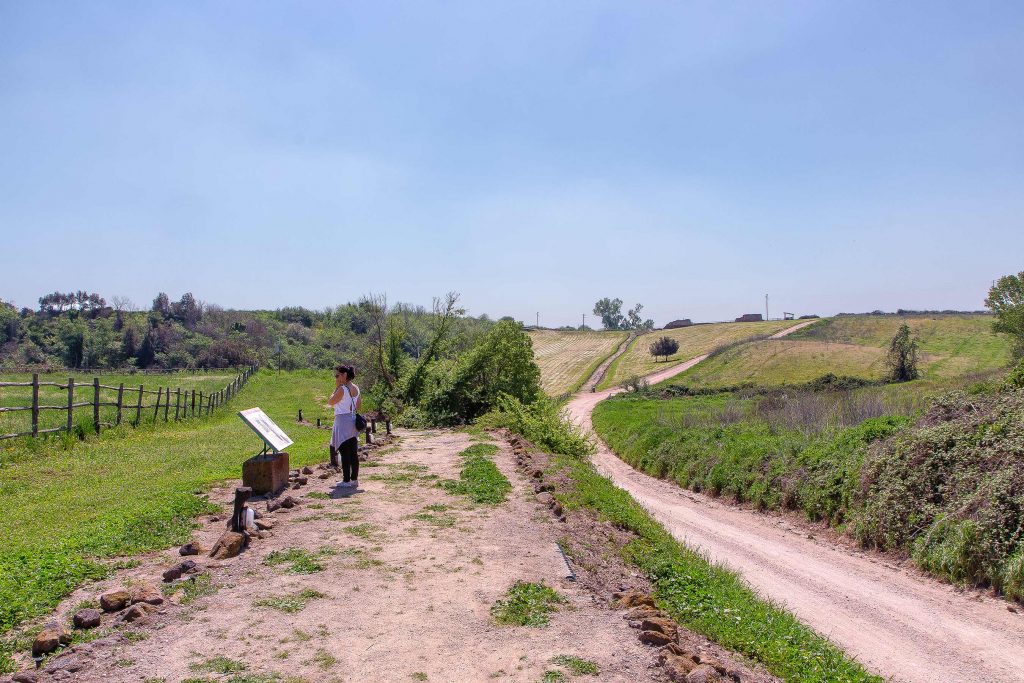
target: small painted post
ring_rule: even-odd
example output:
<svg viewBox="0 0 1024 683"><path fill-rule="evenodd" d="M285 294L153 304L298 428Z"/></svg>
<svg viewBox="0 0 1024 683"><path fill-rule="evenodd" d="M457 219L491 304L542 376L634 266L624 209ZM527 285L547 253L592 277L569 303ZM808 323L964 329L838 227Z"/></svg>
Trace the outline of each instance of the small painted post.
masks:
<svg viewBox="0 0 1024 683"><path fill-rule="evenodd" d="M32 412L31 416L32 430L32 437L38 437L39 425L39 377L38 373L33 373L32 386Z"/></svg>
<svg viewBox="0 0 1024 683"><path fill-rule="evenodd" d="M94 387L93 396L93 421L96 434L100 434L100 421L99 417L100 407L100 393L99 378L94 376L93 389Z"/></svg>
<svg viewBox="0 0 1024 683"><path fill-rule="evenodd" d="M392 427L390 419L385 420L386 432L387 436L392 434Z"/></svg>
<svg viewBox="0 0 1024 683"><path fill-rule="evenodd" d="M370 422L370 429L373 434L376 434L376 419L371 419Z"/></svg>
<svg viewBox="0 0 1024 683"><path fill-rule="evenodd" d="M368 425L365 430L365 443L368 445L373 443L371 431Z"/></svg>

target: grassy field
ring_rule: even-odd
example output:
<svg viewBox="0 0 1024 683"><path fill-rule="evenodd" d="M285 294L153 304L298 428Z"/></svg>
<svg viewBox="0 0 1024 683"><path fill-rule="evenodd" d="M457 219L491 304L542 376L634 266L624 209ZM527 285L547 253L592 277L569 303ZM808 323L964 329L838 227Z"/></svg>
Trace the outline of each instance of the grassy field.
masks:
<svg viewBox="0 0 1024 683"><path fill-rule="evenodd" d="M670 330L654 331L637 337L626 351L609 367L608 372L598 388L602 389L618 385L632 377L645 375L709 352L719 346L753 336L771 334L797 324L793 321L770 321L755 323L721 323L698 325ZM680 344L677 353L664 360L657 361L649 354L650 343L663 336L668 336Z"/></svg>
<svg viewBox="0 0 1024 683"><path fill-rule="evenodd" d="M139 394L126 389L142 385L149 391L156 391L160 388L187 391L201 391L207 394L221 390L238 375L238 371L227 369L202 373L116 374L98 374L80 375L73 371L40 374L40 381L64 384L72 377L75 381L74 402L93 401L93 378L98 377L101 385L114 386L124 383L126 388L124 396L126 416L129 404L134 406ZM0 433L7 434L31 430L31 411L0 413ZM0 387L0 407L30 406L32 402L32 387ZM40 405L67 405L67 390L51 386L40 386ZM58 410L40 411L39 428L44 429L64 426L67 412ZM0 373L0 382L32 382L32 375L24 373ZM86 421L91 425L92 411L90 407L75 408L75 422ZM116 412L115 407L101 406L101 421L112 422ZM116 390L101 389L101 402L112 402L116 400ZM155 405L156 395L145 394L144 405ZM153 414L151 410L146 418L152 421Z"/></svg>
<svg viewBox="0 0 1024 683"><path fill-rule="evenodd" d="M956 583L993 587L1011 597L1024 597L1024 549L1017 531L1021 528L1020 487L1024 485L1024 421L1024 391L1005 388L997 378L970 385L966 379L927 380L841 391L798 389L762 394L734 392L670 399L624 396L599 403L592 418L597 432L623 460L644 472L714 496L722 495L763 508L801 510L812 520L824 520L855 537L864 545L911 555L922 568ZM949 393L959 383L967 390Z"/></svg>
<svg viewBox="0 0 1024 683"><path fill-rule="evenodd" d="M241 462L261 449L259 439L236 417L236 410L259 405L296 441L289 449L292 466L325 461L329 432L295 424L298 408L310 419L330 414L324 404L334 384L329 373L263 371L257 373L225 411L201 421L116 428L82 442L52 439L11 439L0 445L0 497L5 503L0 523L0 641L16 624L51 610L63 596L85 580L103 575L110 568L107 560L164 547L187 539L193 527L192 518L208 508L200 492L216 482L240 476Z"/></svg>
<svg viewBox="0 0 1024 683"><path fill-rule="evenodd" d="M628 336L626 332L581 332L545 330L530 331L536 361L541 371L541 380L544 391L551 397L574 392L619 345Z"/></svg>
<svg viewBox="0 0 1024 683"><path fill-rule="evenodd" d="M805 382L829 373L879 380L886 373L885 360L888 344L900 325L906 322L920 341L922 378L941 380L966 374L990 371L1005 366L1010 358L1010 342L991 331L991 317L978 315L968 316L846 316L822 321L780 340L764 340L730 349L665 382L696 387L722 387L748 383L767 386Z"/></svg>

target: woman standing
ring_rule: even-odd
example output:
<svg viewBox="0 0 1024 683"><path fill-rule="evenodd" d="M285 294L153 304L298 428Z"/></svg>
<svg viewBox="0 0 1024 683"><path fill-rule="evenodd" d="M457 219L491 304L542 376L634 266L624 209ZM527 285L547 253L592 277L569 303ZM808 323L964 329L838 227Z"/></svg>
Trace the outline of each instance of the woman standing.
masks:
<svg viewBox="0 0 1024 683"><path fill-rule="evenodd" d="M358 487L358 432L356 428L356 416L361 404L361 392L353 382L355 371L352 366L340 365L335 368L336 387L328 402L334 409L334 420L331 439L332 456L336 453L340 454L343 477L342 487Z"/></svg>

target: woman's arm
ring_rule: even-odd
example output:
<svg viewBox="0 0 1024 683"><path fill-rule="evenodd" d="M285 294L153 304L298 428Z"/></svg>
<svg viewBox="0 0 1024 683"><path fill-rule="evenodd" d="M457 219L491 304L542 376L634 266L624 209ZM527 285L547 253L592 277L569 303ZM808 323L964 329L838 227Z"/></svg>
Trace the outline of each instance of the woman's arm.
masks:
<svg viewBox="0 0 1024 683"><path fill-rule="evenodd" d="M329 405L333 406L340 402L344 395L343 386L345 385L339 385L332 394L328 401Z"/></svg>
<svg viewBox="0 0 1024 683"><path fill-rule="evenodd" d="M355 395L354 393L355 401L355 412L359 412L361 408L361 392L357 385L352 385L355 390Z"/></svg>

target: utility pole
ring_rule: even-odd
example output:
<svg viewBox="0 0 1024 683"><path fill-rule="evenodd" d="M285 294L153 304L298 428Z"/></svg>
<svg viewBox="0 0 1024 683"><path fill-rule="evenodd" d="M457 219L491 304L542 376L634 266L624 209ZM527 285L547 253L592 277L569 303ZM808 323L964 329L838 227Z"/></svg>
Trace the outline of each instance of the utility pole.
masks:
<svg viewBox="0 0 1024 683"><path fill-rule="evenodd" d="M585 329L586 325L585 326L585 321L586 313L582 314L582 322L581 329Z"/></svg>
<svg viewBox="0 0 1024 683"><path fill-rule="evenodd" d="M539 312L537 312L536 315L536 326L538 330L539 328Z"/></svg>
<svg viewBox="0 0 1024 683"><path fill-rule="evenodd" d="M765 299L765 309L766 311L765 316L765 320L769 320L769 311L768 300L769 298L767 293L766 292Z"/></svg>

